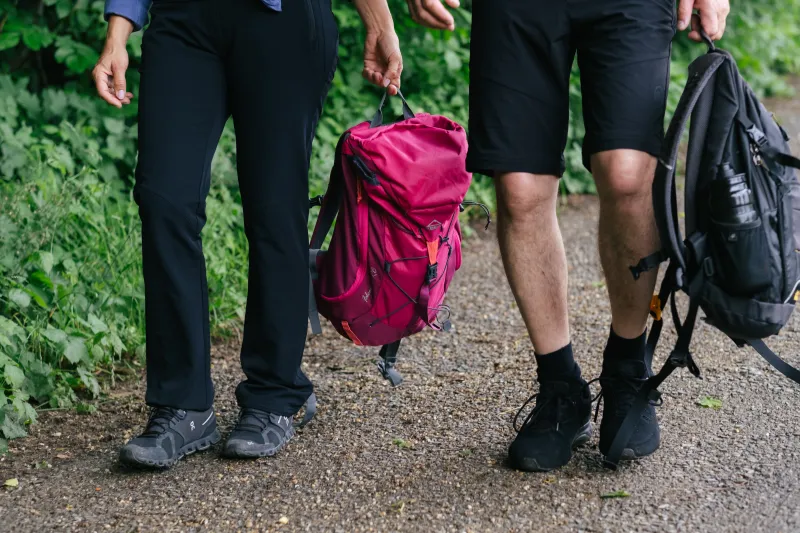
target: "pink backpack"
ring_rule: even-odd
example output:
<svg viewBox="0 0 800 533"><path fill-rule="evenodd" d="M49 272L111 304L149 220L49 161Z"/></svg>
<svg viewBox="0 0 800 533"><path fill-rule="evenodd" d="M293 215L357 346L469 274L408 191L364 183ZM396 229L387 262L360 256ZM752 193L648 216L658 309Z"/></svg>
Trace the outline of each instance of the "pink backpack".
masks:
<svg viewBox="0 0 800 533"><path fill-rule="evenodd" d="M471 174L466 171L467 138L463 127L445 117L426 114L414 115L403 97L403 121L382 126L382 110L386 97L385 93L375 117L350 129L339 140L326 195L311 200L311 205L321 205L319 216L310 244L310 268L313 288L309 302L312 333L321 333L317 311L330 321L340 334L360 346L381 346L379 367L384 377L396 386L403 380L394 367L400 340L429 327L438 330L450 330L449 309L443 302L452 277L461 264L461 233L458 217L465 205L481 205L463 201L471 182ZM327 251L320 250L335 220L334 231Z"/></svg>

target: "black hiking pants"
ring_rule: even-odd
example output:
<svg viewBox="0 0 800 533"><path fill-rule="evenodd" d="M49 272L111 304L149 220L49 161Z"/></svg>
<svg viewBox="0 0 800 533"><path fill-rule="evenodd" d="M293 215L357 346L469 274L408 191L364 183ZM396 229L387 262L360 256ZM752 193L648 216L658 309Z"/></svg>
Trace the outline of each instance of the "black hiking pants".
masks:
<svg viewBox="0 0 800 533"><path fill-rule="evenodd" d="M283 12L272 11L256 0L156 0L151 9L151 24L143 36L139 120L139 155L134 193L141 219L146 306L147 361L147 404L194 410L209 409L215 397L210 374L209 305L201 232L206 221L205 200L209 190L211 162L224 125L232 115L236 133L237 165L249 254L249 284L241 358L245 379L235 391L239 405L288 416L297 412L312 392L312 385L300 368L307 328L308 282L308 172L312 139L334 71L338 36L329 0L300 0L283 2Z"/></svg>

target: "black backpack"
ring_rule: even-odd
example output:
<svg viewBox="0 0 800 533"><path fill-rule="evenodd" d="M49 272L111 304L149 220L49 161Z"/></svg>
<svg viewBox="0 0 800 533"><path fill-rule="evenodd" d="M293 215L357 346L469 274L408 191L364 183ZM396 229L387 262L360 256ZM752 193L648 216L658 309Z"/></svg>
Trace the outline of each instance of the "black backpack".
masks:
<svg viewBox="0 0 800 533"><path fill-rule="evenodd" d="M650 310L654 320L647 342L648 369L663 326L661 316L668 299L679 339L660 371L645 382L612 444L605 464L615 470L622 452L648 403L661 403L657 388L675 368L686 367L699 379L700 372L689 350L698 310L704 311L706 321L727 335L739 347L749 345L785 376L800 384L800 372L774 354L761 339L777 334L787 323L800 296L800 185L793 169L800 168L800 160L790 155L787 135L741 77L732 55L718 48L704 35L709 51L690 64L687 84L667 131L653 186L654 208L663 250L641 260L632 270L634 278L668 260L668 267L658 294L653 299ZM681 136L691 115L685 174L685 238L680 229L675 178ZM689 306L685 319L681 321L674 297L678 290L688 294Z"/></svg>

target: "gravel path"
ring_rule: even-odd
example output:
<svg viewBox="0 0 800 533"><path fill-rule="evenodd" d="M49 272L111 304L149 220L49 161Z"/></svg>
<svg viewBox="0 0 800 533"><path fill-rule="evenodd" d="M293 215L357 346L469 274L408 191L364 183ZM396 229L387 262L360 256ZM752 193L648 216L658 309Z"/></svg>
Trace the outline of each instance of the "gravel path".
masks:
<svg viewBox="0 0 800 533"><path fill-rule="evenodd" d="M103 531L695 531L800 532L800 420L793 409L800 404L800 389L768 367L753 351L739 350L710 328L700 325L693 346L704 380L679 371L664 385L665 403L658 411L663 431L662 449L654 456L613 473L603 469L594 439L565 469L549 474L522 474L504 466L506 447L513 437L511 418L531 392L534 375L530 345L505 280L494 236L478 231L466 245L464 263L451 290L455 329L451 334L421 333L404 344L399 367L407 381L398 389L391 389L374 368L376 350L351 347L330 328L308 343L304 365L315 383L320 402L318 416L278 457L253 463L220 460L218 450L190 457L166 473L144 473L124 471L115 464L116 450L145 420L140 383L121 387L90 416L63 412L43 413L29 438L11 443L11 453L0 460L0 481L17 477L20 486L0 491L0 530L21 532L58 530ZM596 201L578 197L560 214L569 257L572 324L577 355L587 377L596 377L610 317L595 247ZM213 372L218 390L218 414L224 431L235 420L234 387L240 377L236 345L218 345L213 351ZM770 344L796 364L800 364L800 318ZM800 134L800 112L795 104L779 104L789 131ZM701 408L696 402L707 395L723 401L719 410ZM668 318L666 338L657 356L660 361L674 338ZM605 500L600 496L619 490L630 496Z"/></svg>

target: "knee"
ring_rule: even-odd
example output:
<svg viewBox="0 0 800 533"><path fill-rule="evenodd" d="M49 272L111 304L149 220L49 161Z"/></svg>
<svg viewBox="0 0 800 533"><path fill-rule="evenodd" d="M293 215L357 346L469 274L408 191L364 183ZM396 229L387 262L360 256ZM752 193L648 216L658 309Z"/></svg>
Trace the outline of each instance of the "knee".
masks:
<svg viewBox="0 0 800 533"><path fill-rule="evenodd" d="M193 202L186 204L171 200L145 187L137 186L134 189L134 200L138 206L139 214L142 224L142 231L146 234L154 233L158 234L164 232L194 235L199 233L205 222L205 211L203 206Z"/></svg>
<svg viewBox="0 0 800 533"><path fill-rule="evenodd" d="M613 202L613 203L648 200L651 195L653 179L655 171L655 157L645 153L631 150L615 150L596 154L592 159L592 168L601 202Z"/></svg>
<svg viewBox="0 0 800 533"><path fill-rule="evenodd" d="M519 173L499 174L495 179L499 215L509 220L522 220L539 217L543 211L555 213L555 207L559 189L559 180L553 176L538 175Z"/></svg>

